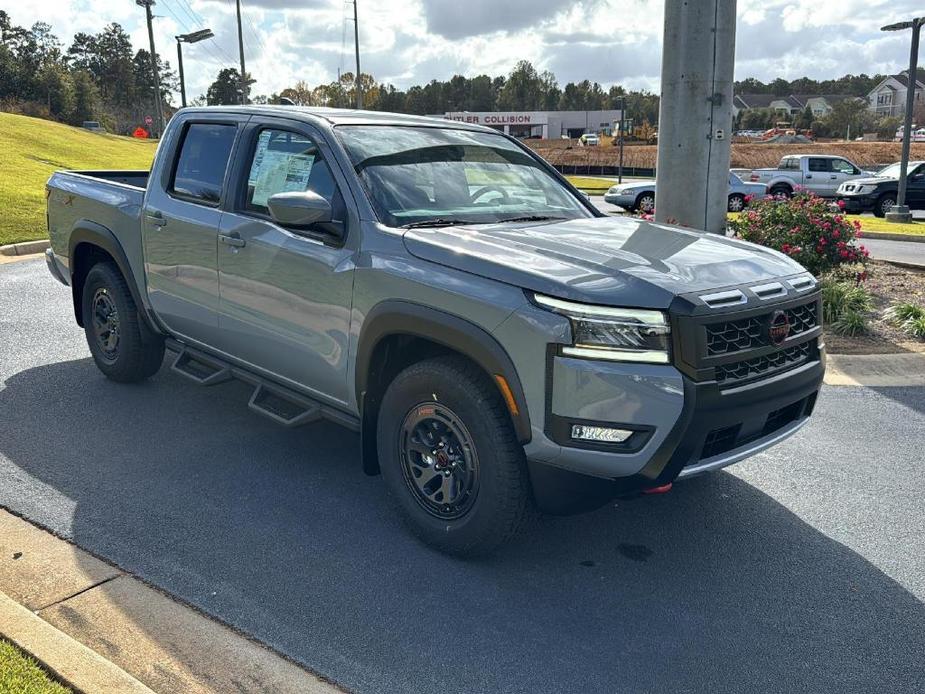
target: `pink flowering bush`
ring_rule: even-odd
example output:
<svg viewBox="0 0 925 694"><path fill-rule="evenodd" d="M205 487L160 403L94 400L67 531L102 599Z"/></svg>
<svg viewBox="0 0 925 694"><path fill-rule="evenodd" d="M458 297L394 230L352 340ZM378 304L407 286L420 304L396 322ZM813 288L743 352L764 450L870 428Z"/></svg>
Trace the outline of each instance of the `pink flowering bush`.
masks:
<svg viewBox="0 0 925 694"><path fill-rule="evenodd" d="M843 265L864 263L870 253L856 241L861 235L859 221L849 221L841 212L832 212L827 201L810 193L799 192L789 199L768 197L750 200L749 207L730 223L735 236L744 240L771 247L791 257L817 276L829 273ZM860 273L857 281L864 281Z"/></svg>

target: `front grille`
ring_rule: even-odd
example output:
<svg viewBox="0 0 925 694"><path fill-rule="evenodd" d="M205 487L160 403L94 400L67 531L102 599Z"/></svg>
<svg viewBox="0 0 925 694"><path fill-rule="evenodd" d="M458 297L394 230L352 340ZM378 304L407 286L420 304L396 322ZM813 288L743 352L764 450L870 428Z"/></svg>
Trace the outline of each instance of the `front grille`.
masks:
<svg viewBox="0 0 925 694"><path fill-rule="evenodd" d="M767 330L774 312L771 311L765 314L736 320L706 324L707 336L707 356L723 355L761 347L771 344ZM791 337L815 328L818 324L816 302L804 304L784 310L791 326L790 333Z"/></svg>
<svg viewBox="0 0 925 694"><path fill-rule="evenodd" d="M744 381L759 377L763 377L798 365L808 360L812 351L813 340L769 354L736 362L716 366L715 370L717 382L722 383L732 381Z"/></svg>

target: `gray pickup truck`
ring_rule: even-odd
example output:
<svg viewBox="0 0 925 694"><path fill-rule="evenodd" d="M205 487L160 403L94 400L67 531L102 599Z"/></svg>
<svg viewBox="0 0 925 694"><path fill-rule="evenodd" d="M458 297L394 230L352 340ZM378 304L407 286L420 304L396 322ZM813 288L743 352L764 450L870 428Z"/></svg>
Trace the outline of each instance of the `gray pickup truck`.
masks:
<svg viewBox="0 0 925 694"><path fill-rule="evenodd" d="M821 197L836 198L838 189L845 181L871 175L870 172L863 171L849 160L842 157L830 155L789 155L782 158L777 169L757 169L752 171L749 178L751 182L764 184L771 195L789 196L800 190L809 191Z"/></svg>
<svg viewBox="0 0 925 694"><path fill-rule="evenodd" d="M249 408L289 427L325 419L360 431L363 471L382 476L397 509L417 536L444 551L464 556L488 552L515 534L538 510L567 514L594 507L616 496L667 490L674 480L724 467L780 442L803 426L813 410L824 369L818 286L804 269L776 251L724 237L600 213L556 171L513 138L480 126L393 114L289 107L185 108L170 120L150 171L56 172L47 184L50 272L72 290L74 309L98 368L112 380L131 383L156 374L170 349L172 370L204 386L237 379L253 385Z"/></svg>

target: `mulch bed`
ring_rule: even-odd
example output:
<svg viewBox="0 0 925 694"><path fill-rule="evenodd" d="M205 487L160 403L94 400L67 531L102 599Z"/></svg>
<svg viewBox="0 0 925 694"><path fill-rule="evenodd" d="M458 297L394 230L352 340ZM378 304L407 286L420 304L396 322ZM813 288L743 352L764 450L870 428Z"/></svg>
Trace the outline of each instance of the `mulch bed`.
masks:
<svg viewBox="0 0 925 694"><path fill-rule="evenodd" d="M925 342L909 337L897 326L885 319L884 315L887 309L895 303L912 302L925 306L925 271L898 267L882 261L871 261L868 267L868 278L866 284L874 299L874 311L869 322L869 335L854 337L844 337L825 331L825 340L827 351L833 354L881 354L907 352L925 352Z"/></svg>

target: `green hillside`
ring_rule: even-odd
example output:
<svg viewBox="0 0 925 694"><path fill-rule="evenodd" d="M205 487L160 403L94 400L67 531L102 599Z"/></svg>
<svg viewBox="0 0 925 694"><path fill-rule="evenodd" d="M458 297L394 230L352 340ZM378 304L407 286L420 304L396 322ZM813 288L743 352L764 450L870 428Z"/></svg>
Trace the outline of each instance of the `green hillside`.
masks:
<svg viewBox="0 0 925 694"><path fill-rule="evenodd" d="M46 120L4 113L0 113L0 245L43 238L46 234L44 186L51 173L60 169L149 169L156 147L155 142L105 134L99 134Z"/></svg>

